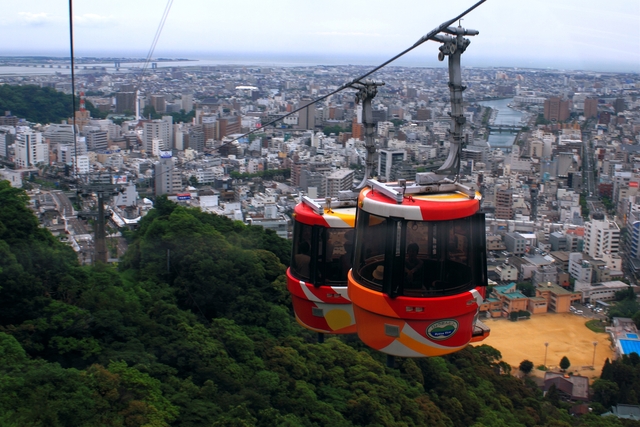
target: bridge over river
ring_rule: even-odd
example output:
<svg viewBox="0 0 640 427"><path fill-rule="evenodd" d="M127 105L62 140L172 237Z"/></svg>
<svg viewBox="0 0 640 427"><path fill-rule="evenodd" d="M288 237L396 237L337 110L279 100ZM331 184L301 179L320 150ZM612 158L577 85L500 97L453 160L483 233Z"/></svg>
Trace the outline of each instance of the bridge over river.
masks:
<svg viewBox="0 0 640 427"><path fill-rule="evenodd" d="M491 133L517 133L521 131L523 127L522 125L512 125L498 124L494 124L492 125L488 125L487 127Z"/></svg>

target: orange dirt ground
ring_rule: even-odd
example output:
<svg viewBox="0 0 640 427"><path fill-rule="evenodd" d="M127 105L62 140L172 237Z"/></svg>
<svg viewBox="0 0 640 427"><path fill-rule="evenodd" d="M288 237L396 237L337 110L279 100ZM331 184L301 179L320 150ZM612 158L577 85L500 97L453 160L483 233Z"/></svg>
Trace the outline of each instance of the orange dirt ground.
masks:
<svg viewBox="0 0 640 427"><path fill-rule="evenodd" d="M584 324L590 319L570 313L548 313L534 315L528 320L522 320L515 322L503 318L482 320L491 330L489 337L476 345L486 344L498 349L502 355L502 359L513 367L513 374L516 374L520 362L526 359L532 361L535 368L545 363L545 342L549 342L546 363L549 370L558 370L560 361L563 356L567 356L572 366L566 371L586 376L592 379L599 378L605 359L613 357L608 334L604 333L596 333L587 328ZM593 342L597 342L595 357L595 369L591 368L594 352ZM533 374L537 376L543 376L543 372L534 368Z"/></svg>

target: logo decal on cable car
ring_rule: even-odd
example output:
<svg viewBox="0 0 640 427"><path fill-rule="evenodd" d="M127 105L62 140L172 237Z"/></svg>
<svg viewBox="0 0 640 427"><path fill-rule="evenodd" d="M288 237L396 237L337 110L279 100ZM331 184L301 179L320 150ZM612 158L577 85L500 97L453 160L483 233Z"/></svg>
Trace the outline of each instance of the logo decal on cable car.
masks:
<svg viewBox="0 0 640 427"><path fill-rule="evenodd" d="M426 333L429 338L436 340L444 340L449 338L455 334L458 329L459 325L456 320L450 319L452 320L443 320L437 321L433 323L427 328Z"/></svg>

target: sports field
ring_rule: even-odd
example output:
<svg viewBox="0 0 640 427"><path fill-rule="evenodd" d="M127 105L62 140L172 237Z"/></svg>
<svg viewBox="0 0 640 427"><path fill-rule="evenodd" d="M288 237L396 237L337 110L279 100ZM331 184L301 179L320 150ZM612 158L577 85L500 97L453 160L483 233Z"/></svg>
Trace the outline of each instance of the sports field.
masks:
<svg viewBox="0 0 640 427"><path fill-rule="evenodd" d="M545 342L548 342L546 364L548 368L553 369L557 368L562 357L567 356L571 364L568 371L581 374L590 378L599 377L603 365L606 358L612 358L613 353L610 347L610 342L606 333L596 333L584 326L588 318L568 313L549 313L545 314L532 315L530 319L513 322L503 318L482 320L491 330L490 336L479 344L487 344L499 350L502 355L502 359L513 367L515 371L523 360L527 359L533 362L535 367L545 363ZM594 352L593 342L597 342L595 357L595 370L591 369Z"/></svg>

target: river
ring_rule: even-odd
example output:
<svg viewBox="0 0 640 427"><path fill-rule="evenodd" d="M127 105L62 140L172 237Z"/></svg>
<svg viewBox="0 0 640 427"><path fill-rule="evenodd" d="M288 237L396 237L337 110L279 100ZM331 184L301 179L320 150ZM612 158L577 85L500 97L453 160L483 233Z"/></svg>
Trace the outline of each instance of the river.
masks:
<svg viewBox="0 0 640 427"><path fill-rule="evenodd" d="M482 106L491 108L498 113L492 123L496 125L519 125L524 114L521 112L507 106L514 101L511 97L506 99L503 99L477 102ZM497 133L491 132L488 140L490 147L505 149L509 152L515 140L516 134L512 133Z"/></svg>

